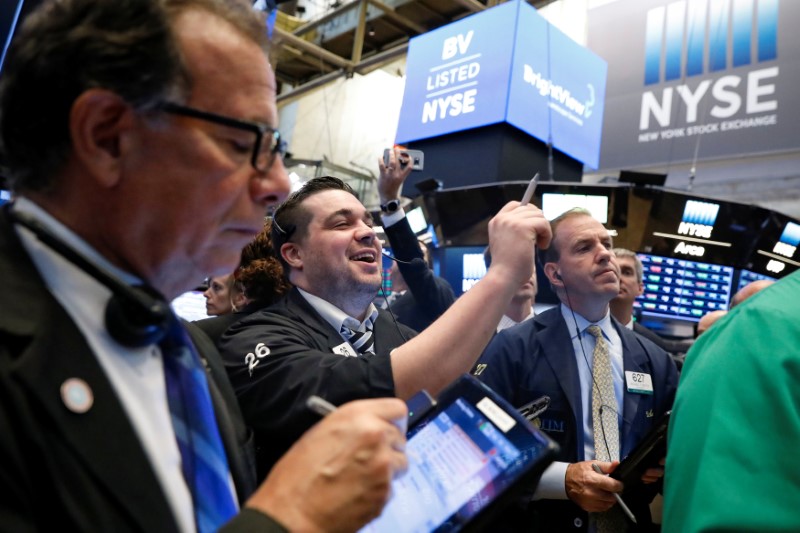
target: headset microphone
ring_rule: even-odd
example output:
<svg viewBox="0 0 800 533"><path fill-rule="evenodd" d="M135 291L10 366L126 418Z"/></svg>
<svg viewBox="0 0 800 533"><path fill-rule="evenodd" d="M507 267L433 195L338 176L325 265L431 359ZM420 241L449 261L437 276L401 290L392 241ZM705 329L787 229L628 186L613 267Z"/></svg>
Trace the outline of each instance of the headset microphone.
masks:
<svg viewBox="0 0 800 533"><path fill-rule="evenodd" d="M110 290L113 295L105 309L105 325L111 337L124 346L135 348L145 346L159 342L168 331L174 318L167 302L155 289L148 287L136 288L130 286L103 268L92 263L78 252L69 246L40 222L27 214L9 210L8 212L13 222L23 226L35 234L39 240Z"/></svg>
<svg viewBox="0 0 800 533"><path fill-rule="evenodd" d="M406 264L410 265L421 264L419 263L425 264L424 259L416 257L409 261L401 260L391 255L383 249L382 251L382 255L398 263Z"/></svg>

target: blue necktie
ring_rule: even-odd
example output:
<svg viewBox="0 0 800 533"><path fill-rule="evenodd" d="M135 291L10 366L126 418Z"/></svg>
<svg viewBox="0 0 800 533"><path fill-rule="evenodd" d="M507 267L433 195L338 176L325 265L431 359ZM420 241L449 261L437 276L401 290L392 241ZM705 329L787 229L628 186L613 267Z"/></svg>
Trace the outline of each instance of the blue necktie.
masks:
<svg viewBox="0 0 800 533"><path fill-rule="evenodd" d="M238 508L230 481L229 467L214 415L205 370L186 333L179 320L175 317L172 327L160 344L163 355L168 402L178 445L181 454L183 475L192 495L197 529L201 533L217 531L220 527L237 513Z"/></svg>

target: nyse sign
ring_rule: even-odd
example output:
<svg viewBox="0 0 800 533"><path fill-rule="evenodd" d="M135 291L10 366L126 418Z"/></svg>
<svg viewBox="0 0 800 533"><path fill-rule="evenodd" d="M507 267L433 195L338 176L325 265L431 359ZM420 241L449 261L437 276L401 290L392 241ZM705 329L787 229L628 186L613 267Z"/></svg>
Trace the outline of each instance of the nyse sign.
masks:
<svg viewBox="0 0 800 533"><path fill-rule="evenodd" d="M787 21L800 18L800 2L793 0L620 0L590 10L588 43L591 49L606 58L612 67L609 82L601 168L620 168L669 162L695 161L795 149L800 145L800 131L795 127L800 119L800 69L796 68L800 54L800 33L792 31ZM625 18L630 27L623 35L612 22Z"/></svg>
<svg viewBox="0 0 800 533"><path fill-rule="evenodd" d="M571 157L596 169L599 159L607 63L553 27L526 2L505 3L412 39L409 45L406 82L396 141L401 144L469 129L505 122L553 146Z"/></svg>
<svg viewBox="0 0 800 533"><path fill-rule="evenodd" d="M441 58L445 60L455 59L454 61L432 68L427 80L427 89L432 92L428 95L429 100L425 101L422 112L422 124L449 116L455 117L461 114L474 112L477 93L477 88L471 88L461 91L464 87L471 87L480 73L480 63L471 59L477 59L479 55L471 56L467 55L475 30L470 30L465 34L459 34L443 41ZM445 92L451 90L459 91L441 96Z"/></svg>

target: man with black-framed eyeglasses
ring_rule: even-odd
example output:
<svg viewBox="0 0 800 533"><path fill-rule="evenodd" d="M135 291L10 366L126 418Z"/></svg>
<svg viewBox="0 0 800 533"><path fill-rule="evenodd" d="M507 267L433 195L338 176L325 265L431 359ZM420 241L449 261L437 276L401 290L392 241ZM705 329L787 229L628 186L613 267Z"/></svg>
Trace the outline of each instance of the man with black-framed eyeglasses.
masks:
<svg viewBox="0 0 800 533"><path fill-rule="evenodd" d="M278 157L284 158L287 147L278 130L270 126L256 122L240 120L230 117L171 102L164 102L159 105L159 109L165 112L218 124L230 128L248 132L255 136L252 143L250 163L253 168L261 172L268 172ZM238 143L230 138L229 143L234 146L239 154L246 153L247 143Z"/></svg>
<svg viewBox="0 0 800 533"><path fill-rule="evenodd" d="M0 210L0 274L9 286L0 295L0 500L0 530L45 531L56 525L66 531L214 532L219 531L354 531L381 512L393 475L405 468L405 437L394 422L408 416L404 403L393 398L345 404L310 430L260 486L256 484L251 441L218 354L207 337L182 326L167 303L205 277L230 273L238 263L242 248L262 229L266 210L286 197L290 185L281 157L285 149L277 129L276 80L268 62L264 20L246 0L47 0L26 19L10 49L0 81L0 142L17 200Z"/></svg>

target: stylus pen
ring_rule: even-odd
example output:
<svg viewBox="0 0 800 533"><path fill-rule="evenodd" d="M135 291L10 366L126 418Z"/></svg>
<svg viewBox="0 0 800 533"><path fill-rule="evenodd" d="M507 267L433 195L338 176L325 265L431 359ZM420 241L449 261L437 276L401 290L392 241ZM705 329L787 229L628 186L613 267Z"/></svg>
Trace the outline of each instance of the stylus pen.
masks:
<svg viewBox="0 0 800 533"><path fill-rule="evenodd" d="M309 409L322 417L324 417L331 413L337 409L337 407L326 400L316 395L311 395L306 401L306 405Z"/></svg>
<svg viewBox="0 0 800 533"><path fill-rule="evenodd" d="M528 204L533 196L539 179L539 173L537 172L531 180L524 193L520 204L522 207Z"/></svg>
<svg viewBox="0 0 800 533"><path fill-rule="evenodd" d="M624 502L621 497L618 493L613 493L614 496L617 502L628 517L635 525L637 523L636 518L628 507ZM592 463L592 469L599 474L607 476L609 474L605 474L597 463Z"/></svg>

